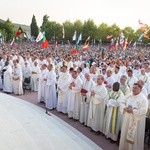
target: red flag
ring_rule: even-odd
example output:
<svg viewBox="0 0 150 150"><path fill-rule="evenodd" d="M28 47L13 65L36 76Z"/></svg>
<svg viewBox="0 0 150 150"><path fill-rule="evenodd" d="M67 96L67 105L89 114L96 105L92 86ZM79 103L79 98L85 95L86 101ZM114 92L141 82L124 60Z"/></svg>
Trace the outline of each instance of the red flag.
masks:
<svg viewBox="0 0 150 150"><path fill-rule="evenodd" d="M16 37L19 37L23 32L22 28L20 26L18 30L16 33Z"/></svg>
<svg viewBox="0 0 150 150"><path fill-rule="evenodd" d="M77 54L77 50L76 49L72 49L71 53L72 55L76 55Z"/></svg>
<svg viewBox="0 0 150 150"><path fill-rule="evenodd" d="M42 43L42 48L47 48L48 46L48 41L45 39Z"/></svg>
<svg viewBox="0 0 150 150"><path fill-rule="evenodd" d="M84 45L82 49L85 51L86 50L88 50L88 45L90 44L85 44L87 45Z"/></svg>

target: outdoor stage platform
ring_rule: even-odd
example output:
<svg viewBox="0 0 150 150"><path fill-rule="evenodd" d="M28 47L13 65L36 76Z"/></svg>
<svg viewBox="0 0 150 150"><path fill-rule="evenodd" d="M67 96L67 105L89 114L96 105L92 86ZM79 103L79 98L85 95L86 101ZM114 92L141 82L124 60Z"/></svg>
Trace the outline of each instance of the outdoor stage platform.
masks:
<svg viewBox="0 0 150 150"><path fill-rule="evenodd" d="M52 113L51 116L50 116L46 114L44 109L37 106L28 102L21 100L20 99L6 94L0 93L0 146L0 150L103 150L89 139L78 131L54 115Z"/></svg>

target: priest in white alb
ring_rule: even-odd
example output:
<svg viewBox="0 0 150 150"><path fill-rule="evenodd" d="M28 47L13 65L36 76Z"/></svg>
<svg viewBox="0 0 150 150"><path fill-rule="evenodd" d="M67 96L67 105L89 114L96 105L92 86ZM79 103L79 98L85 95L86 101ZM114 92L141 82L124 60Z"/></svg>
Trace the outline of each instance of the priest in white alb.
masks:
<svg viewBox="0 0 150 150"><path fill-rule="evenodd" d="M132 93L126 96L124 100L123 98L120 104L120 110L123 115L123 121L122 125L120 142L119 146L119 150L144 150L144 143L145 125L146 115L148 107L148 101L146 97L142 94L142 88L140 84L139 83L135 83L133 86Z"/></svg>
<svg viewBox="0 0 150 150"><path fill-rule="evenodd" d="M45 81L47 73L47 66L48 65L44 64L42 66L42 71L40 75L39 74L39 78L38 81L39 79L38 92L38 102L45 102L46 90L46 81Z"/></svg>
<svg viewBox="0 0 150 150"><path fill-rule="evenodd" d="M85 79L82 86L81 92L82 98L81 103L80 114L80 118L79 120L80 122L85 124L86 125L87 125L88 113L89 111L90 97L87 97L88 93L91 92L92 89L95 84L96 83L92 80L91 75L90 73L85 73Z"/></svg>
<svg viewBox="0 0 150 150"><path fill-rule="evenodd" d="M40 67L39 67L37 62L35 60L34 64L31 69L31 87L32 91L38 91L38 79L41 72Z"/></svg>
<svg viewBox="0 0 150 150"><path fill-rule="evenodd" d="M109 93L108 98L106 102L106 107L107 105L106 112L104 122L104 127L103 131L106 136L106 138L110 138L111 140L111 142L116 142L118 139L119 131L121 130L121 126L122 116L120 112L119 113L120 101L124 99L124 95L120 89L120 84L117 82L116 81L113 85L113 88L111 92Z"/></svg>
<svg viewBox="0 0 150 150"><path fill-rule="evenodd" d="M19 95L23 94L23 90L22 83L23 79L22 70L18 63L16 62L18 61L14 61L14 65L12 71L12 81L13 93Z"/></svg>
<svg viewBox="0 0 150 150"><path fill-rule="evenodd" d="M57 101L56 94L56 74L53 69L53 65L51 63L47 68L48 70L46 74L46 78L43 80L46 81L45 92L45 98L46 108L51 110L55 108L56 108Z"/></svg>
<svg viewBox="0 0 150 150"><path fill-rule="evenodd" d="M4 72L4 78L3 81L4 79L3 91L7 93L12 93L12 68L7 60L5 63L5 67L3 68L7 71Z"/></svg>
<svg viewBox="0 0 150 150"><path fill-rule="evenodd" d="M68 117L70 118L74 118L72 119L78 120L80 115L80 111L81 99L82 98L81 95L80 91L81 91L82 86L82 82L79 76L78 75L77 71L73 70L71 74L72 76L69 86L68 97L68 109L67 107Z"/></svg>
<svg viewBox="0 0 150 150"><path fill-rule="evenodd" d="M68 99L68 94L67 94L69 89L70 79L71 81L71 76L67 70L67 66L62 66L61 69L62 72L60 73L60 77L59 77L57 85L58 87L57 86L58 91L58 95L57 110L59 112L63 112L65 114L67 113Z"/></svg>
<svg viewBox="0 0 150 150"><path fill-rule="evenodd" d="M88 123L87 125L91 127L95 132L99 132L98 131L102 132L103 128L104 117L105 107L105 99L107 96L107 90L104 84L104 77L102 75L98 75L97 79L97 83L96 84L93 88L92 90L87 97L91 98L90 99L90 102L88 118Z"/></svg>

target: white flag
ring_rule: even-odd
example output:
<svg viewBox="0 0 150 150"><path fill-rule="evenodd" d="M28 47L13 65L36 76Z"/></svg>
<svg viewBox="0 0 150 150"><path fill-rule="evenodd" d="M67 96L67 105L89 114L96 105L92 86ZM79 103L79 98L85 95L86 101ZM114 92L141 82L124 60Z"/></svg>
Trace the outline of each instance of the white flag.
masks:
<svg viewBox="0 0 150 150"><path fill-rule="evenodd" d="M72 39L74 41L76 41L76 31L75 31L73 36Z"/></svg>
<svg viewBox="0 0 150 150"><path fill-rule="evenodd" d="M14 37L10 45L13 46L15 40Z"/></svg>
<svg viewBox="0 0 150 150"><path fill-rule="evenodd" d="M44 36L43 36L42 32L39 32L39 33L36 39L36 42L38 42L42 40Z"/></svg>
<svg viewBox="0 0 150 150"><path fill-rule="evenodd" d="M80 41L82 41L82 34L80 34L78 38L77 44L79 44Z"/></svg>

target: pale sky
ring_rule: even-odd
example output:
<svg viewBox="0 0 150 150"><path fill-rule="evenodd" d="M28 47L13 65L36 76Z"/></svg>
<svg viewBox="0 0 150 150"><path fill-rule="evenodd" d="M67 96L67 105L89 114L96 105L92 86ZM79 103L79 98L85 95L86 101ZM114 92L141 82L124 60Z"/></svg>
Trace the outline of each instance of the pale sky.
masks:
<svg viewBox="0 0 150 150"><path fill-rule="evenodd" d="M74 21L78 19L79 19L83 22L85 20L90 19L88 18L93 19L97 26L103 22L109 24L107 25L112 25L114 22L122 28L126 26L130 26L134 28L138 28L139 27L138 22L139 18L143 23L150 25L150 9L149 11L150 4L150 0L0 0L0 19L4 19L5 21L8 17L13 22L23 24L30 25L33 14L35 15L37 22L39 26L42 24L42 19L45 14L47 14L50 18L48 19L56 21L60 23L64 22L66 20Z"/></svg>

